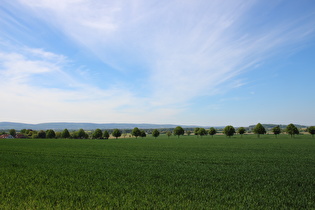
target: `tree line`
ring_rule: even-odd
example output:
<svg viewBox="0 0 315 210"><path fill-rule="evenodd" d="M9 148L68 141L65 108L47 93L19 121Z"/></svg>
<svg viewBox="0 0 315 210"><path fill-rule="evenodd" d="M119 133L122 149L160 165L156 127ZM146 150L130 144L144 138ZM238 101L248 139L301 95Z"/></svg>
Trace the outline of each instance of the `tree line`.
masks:
<svg viewBox="0 0 315 210"><path fill-rule="evenodd" d="M141 130L137 127L136 127L128 132L117 129L105 130L97 129L91 132L88 132L82 129L75 131L70 132L68 129L64 129L64 130L60 132L56 132L51 129L45 131L43 130L38 131L29 129L24 129L17 133L15 129L11 129L9 132L10 135L17 138L48 138L50 139L55 138L88 139L107 139L111 136L116 139L122 136L125 138L127 135L132 136L136 138L140 137L143 138L150 134L155 138L160 137L161 131L157 129ZM173 135L179 137L185 134L189 136L193 133L195 136L200 137L207 135L213 136L218 133L218 130L212 127L207 130L202 127L197 127L193 130L189 129L185 131L181 126L178 126L172 130L168 130L164 133L169 137ZM289 124L285 129L281 129L280 126L276 126L271 129L271 131L276 137L282 133L286 133L292 137L300 133L299 129L293 124ZM222 131L227 137L231 137L237 133L241 135L241 138L247 131L244 127L240 127L236 130L232 125L227 125ZM254 134L257 134L258 139L262 135L266 134L267 132L264 126L259 122L252 130ZM310 133L313 137L315 133L315 126L309 126L306 131Z"/></svg>
<svg viewBox="0 0 315 210"><path fill-rule="evenodd" d="M281 129L280 126L276 126L271 129L272 133L276 136L284 132L293 137L296 135L300 134L300 132L298 128L293 124L291 122L285 129ZM229 125L230 126L226 126L223 131L224 134L229 137L233 136L236 132L242 135L243 134L246 132L245 128L243 127L238 128L237 132L233 126ZM263 135L267 133L266 129L264 127L261 123L258 123L253 129L253 133L258 135L257 136L259 139L261 134L262 135ZM315 126L311 126L307 128L307 132L308 132L313 136L315 133Z"/></svg>

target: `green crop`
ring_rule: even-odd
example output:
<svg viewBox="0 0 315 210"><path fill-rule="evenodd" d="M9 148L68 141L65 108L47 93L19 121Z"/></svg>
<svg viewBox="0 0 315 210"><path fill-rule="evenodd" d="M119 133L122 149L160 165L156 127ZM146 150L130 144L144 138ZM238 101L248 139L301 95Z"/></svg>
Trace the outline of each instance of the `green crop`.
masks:
<svg viewBox="0 0 315 210"><path fill-rule="evenodd" d="M180 138L161 136L157 138L133 139L90 140L42 139L0 139L0 209L88 209L102 209L106 208L117 209L224 209L228 208L245 209L286 209L290 208L299 209L315 209L315 140L308 135L301 135L291 139L286 135L281 135L277 138L271 135L262 135L259 139L252 135L244 135L243 138L237 137L228 138L220 136L198 138L194 136L185 136Z"/></svg>

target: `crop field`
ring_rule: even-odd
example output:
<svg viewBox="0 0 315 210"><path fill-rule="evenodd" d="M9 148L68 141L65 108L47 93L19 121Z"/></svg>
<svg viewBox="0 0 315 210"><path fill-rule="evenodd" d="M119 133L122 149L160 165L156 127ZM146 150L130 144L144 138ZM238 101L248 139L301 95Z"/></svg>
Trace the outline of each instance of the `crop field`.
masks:
<svg viewBox="0 0 315 210"><path fill-rule="evenodd" d="M0 209L152 209L264 209L268 208L277 209L315 209L315 139L308 135L300 135L294 138L282 134L277 138L271 135L265 135L258 139L255 135L245 135L229 138L222 136L206 136L199 139L195 136L169 137L161 136L156 139L151 137L134 139L86 140L50 139L0 139Z"/></svg>

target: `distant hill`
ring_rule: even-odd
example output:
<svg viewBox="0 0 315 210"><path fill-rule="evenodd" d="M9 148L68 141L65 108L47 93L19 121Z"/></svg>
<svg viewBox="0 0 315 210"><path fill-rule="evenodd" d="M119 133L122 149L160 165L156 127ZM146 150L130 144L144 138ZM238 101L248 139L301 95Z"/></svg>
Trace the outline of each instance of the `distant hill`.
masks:
<svg viewBox="0 0 315 210"><path fill-rule="evenodd" d="M98 128L101 129L116 129L114 128L123 129L132 129L135 127L142 129L159 129L166 128L164 129L173 128L177 126L181 126L184 128L190 128L192 129L196 127L203 127L208 129L212 126L199 126L191 125L187 126L185 125L163 124L147 124L125 123L71 123L67 122L51 123L29 124L24 123L6 122L0 122L0 130L6 130L13 129L20 130L24 129L43 130L53 129L54 130L62 130L66 128L69 130L76 130L80 129L89 130L94 130ZM262 124L268 131L277 125L276 124ZM252 130L256 125L251 125L247 127L244 127L248 130ZM294 125L298 128L305 128L308 126L300 125ZM217 129L222 129L226 126L213 126ZM279 125L281 129L285 129L287 125Z"/></svg>
<svg viewBox="0 0 315 210"><path fill-rule="evenodd" d="M83 128L81 129L88 130L93 130L98 128L101 129L116 129L114 128L123 129L132 129L135 127L137 127L141 129L153 129L170 128L174 128L179 125L177 125L167 124L143 124L121 123L100 123L102 124L96 123L71 123L65 122L55 123L51 123L29 124L21 123L7 122L0 122L0 130L16 129L17 130L25 129L42 130L46 130L50 129L57 130L62 130L66 128L70 130L77 130ZM197 127L195 126L186 126L180 125L184 128L188 128Z"/></svg>

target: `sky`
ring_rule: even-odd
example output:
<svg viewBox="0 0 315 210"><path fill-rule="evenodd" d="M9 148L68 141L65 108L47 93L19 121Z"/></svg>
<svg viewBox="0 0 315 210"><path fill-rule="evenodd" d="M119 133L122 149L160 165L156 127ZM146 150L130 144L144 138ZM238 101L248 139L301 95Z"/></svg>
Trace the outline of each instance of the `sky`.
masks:
<svg viewBox="0 0 315 210"><path fill-rule="evenodd" d="M247 126L259 123L315 125L315 0L277 0L273 1L257 0L170 0L166 1L156 0L40 0L2 0L0 4L0 94L0 122L42 123L47 122L135 123L145 123L214 126Z"/></svg>

